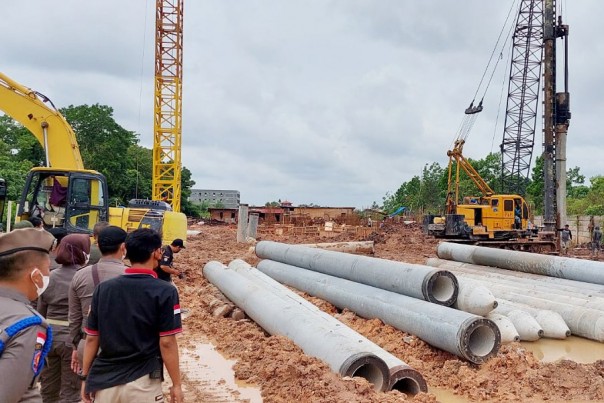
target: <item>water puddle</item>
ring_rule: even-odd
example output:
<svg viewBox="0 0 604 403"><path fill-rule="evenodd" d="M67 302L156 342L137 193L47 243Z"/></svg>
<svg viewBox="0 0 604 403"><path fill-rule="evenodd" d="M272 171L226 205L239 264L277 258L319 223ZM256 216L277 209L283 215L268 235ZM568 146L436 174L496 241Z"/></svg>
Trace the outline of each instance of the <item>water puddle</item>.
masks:
<svg viewBox="0 0 604 403"><path fill-rule="evenodd" d="M448 403L464 403L471 402L467 398L454 394L454 392L449 390L433 387L429 387L428 392L433 394L436 396L437 402Z"/></svg>
<svg viewBox="0 0 604 403"><path fill-rule="evenodd" d="M220 353L215 350L215 346L210 343L199 343L193 348L183 348L180 355L181 359L181 372L186 375L186 379L193 385L201 390L207 395L211 395L211 397L204 397L204 401L223 402L237 402L262 403L262 399L260 389L256 386L247 384L246 382L236 381L234 377L234 372L232 368L236 361L224 358Z"/></svg>
<svg viewBox="0 0 604 403"><path fill-rule="evenodd" d="M572 336L564 340L559 340L543 338L534 342L521 342L521 345L527 350L533 352L536 358L545 363L554 362L563 359L574 361L578 363L593 363L598 360L604 360L604 344L599 342L586 339L580 337Z"/></svg>

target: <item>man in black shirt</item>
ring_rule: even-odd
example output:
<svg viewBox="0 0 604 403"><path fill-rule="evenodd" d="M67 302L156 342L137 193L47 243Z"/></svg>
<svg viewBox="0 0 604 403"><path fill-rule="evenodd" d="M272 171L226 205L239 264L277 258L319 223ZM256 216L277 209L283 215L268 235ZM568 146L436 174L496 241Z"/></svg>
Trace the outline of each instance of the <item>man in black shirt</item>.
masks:
<svg viewBox="0 0 604 403"><path fill-rule="evenodd" d="M176 288L165 282L155 280L156 275L153 269L162 253L160 235L152 229L138 229L128 235L125 242L128 258L132 264L123 275L100 283L95 290L85 331L87 335L81 374L81 379L85 381L82 387L82 400L89 403L94 399L94 403L145 402L164 402L161 385L163 364L167 369L173 384L170 390L171 402L183 402L180 378L178 347L175 335L181 332L180 306Z"/></svg>
<svg viewBox="0 0 604 403"><path fill-rule="evenodd" d="M174 239L171 244L172 245L167 245L162 248L162 254L161 258L158 263L158 266L154 269L157 274L158 278L166 281L171 282L171 275L175 275L180 276L180 273L177 269L173 268L173 263L174 253L178 253L185 248L184 243L182 239Z"/></svg>

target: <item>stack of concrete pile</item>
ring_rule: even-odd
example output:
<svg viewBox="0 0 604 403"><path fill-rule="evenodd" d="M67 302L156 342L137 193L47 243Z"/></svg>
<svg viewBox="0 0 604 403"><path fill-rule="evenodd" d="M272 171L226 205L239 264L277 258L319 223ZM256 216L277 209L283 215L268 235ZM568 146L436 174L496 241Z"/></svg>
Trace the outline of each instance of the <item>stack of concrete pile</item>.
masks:
<svg viewBox="0 0 604 403"><path fill-rule="evenodd" d="M203 269L203 275L234 303L267 332L273 335L282 335L288 337L307 354L323 360L336 372L343 376L356 376L365 378L379 391L388 391L394 389L410 395L427 391L427 385L421 374L396 357L376 345L330 315L322 311L290 290L261 273L243 261L237 260L227 266L215 261L208 262Z"/></svg>
<svg viewBox="0 0 604 403"><path fill-rule="evenodd" d="M542 328L544 337L565 338L572 333L578 336L602 342L604 338L604 264L593 261L465 245L443 242L438 247L438 259L428 259L428 265L453 271L462 283L487 286L497 298L499 306L495 312L506 314L516 311L524 311L534 318Z"/></svg>
<svg viewBox="0 0 604 403"><path fill-rule="evenodd" d="M470 305L466 307L484 312L493 309L495 304L492 295L484 302L480 293L476 293L476 301L467 296L458 299L459 290L457 280L449 271L436 269L426 266L409 264L374 258L261 240L256 246L256 255L263 259L256 268L279 282L325 300L342 309L348 309L365 318L379 318L384 322L418 337L432 345L480 365L498 352L501 338L499 329L495 323L478 315L451 308L453 304Z"/></svg>

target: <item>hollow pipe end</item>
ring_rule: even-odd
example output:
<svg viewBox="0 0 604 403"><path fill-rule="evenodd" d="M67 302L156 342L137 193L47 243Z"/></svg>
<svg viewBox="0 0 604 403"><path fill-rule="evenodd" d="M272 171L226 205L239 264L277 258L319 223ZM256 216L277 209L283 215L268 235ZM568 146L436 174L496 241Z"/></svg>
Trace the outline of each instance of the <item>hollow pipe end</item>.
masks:
<svg viewBox="0 0 604 403"><path fill-rule="evenodd" d="M481 364L487 361L488 359L497 354L501 344L501 334L499 328L492 320L478 317L474 317L467 320L465 324L460 327L460 336L458 339L460 355L475 364Z"/></svg>
<svg viewBox="0 0 604 403"><path fill-rule="evenodd" d="M407 366L397 366L390 368L390 379L387 391L396 390L409 396L413 396L421 392L428 393L428 387L426 382L422 375L416 370Z"/></svg>
<svg viewBox="0 0 604 403"><path fill-rule="evenodd" d="M430 302L446 306L451 306L456 302L459 291L459 284L457 278L452 272L445 270L434 270L430 276L426 276L423 285L423 294L425 299Z"/></svg>
<svg viewBox="0 0 604 403"><path fill-rule="evenodd" d="M371 383L376 391L384 392L388 390L389 386L390 371L386 363L380 358L371 353L365 353L361 352L348 357L342 364L339 371L342 376L356 377L360 377L364 378Z"/></svg>

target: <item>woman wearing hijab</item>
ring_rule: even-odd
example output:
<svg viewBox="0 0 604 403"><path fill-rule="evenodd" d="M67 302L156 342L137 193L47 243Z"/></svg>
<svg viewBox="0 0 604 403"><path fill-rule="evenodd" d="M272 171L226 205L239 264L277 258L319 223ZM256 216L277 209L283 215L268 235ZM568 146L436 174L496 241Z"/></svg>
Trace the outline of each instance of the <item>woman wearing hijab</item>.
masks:
<svg viewBox="0 0 604 403"><path fill-rule="evenodd" d="M56 262L61 265L51 272L49 285L46 291L39 298L37 308L40 313L47 318L47 322L52 326L53 334L52 347L47 357L48 361L41 374L41 392L44 403L57 402L75 403L80 401L80 382L78 376L71 369L71 362L72 342L69 338L68 305L69 286L76 272L87 264L90 253L90 239L88 235L82 234L70 234L63 238L56 251Z"/></svg>

